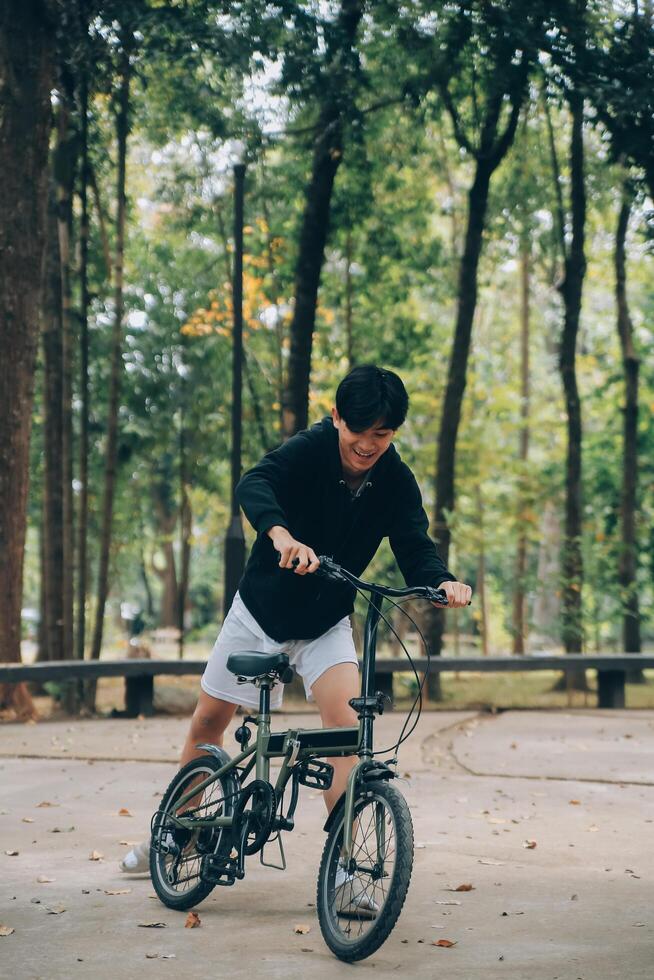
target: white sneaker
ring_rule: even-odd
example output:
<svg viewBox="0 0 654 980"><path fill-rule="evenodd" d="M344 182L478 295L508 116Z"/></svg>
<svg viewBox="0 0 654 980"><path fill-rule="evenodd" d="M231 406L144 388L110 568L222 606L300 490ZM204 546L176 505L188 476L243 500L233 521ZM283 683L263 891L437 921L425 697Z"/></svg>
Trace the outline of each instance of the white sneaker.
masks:
<svg viewBox="0 0 654 980"><path fill-rule="evenodd" d="M367 888L358 881L354 884L354 875L348 874L343 866L339 864L335 877L335 894L337 909L337 915L351 915L359 918L374 919L379 911L379 907L372 897L368 892Z"/></svg>
<svg viewBox="0 0 654 980"><path fill-rule="evenodd" d="M150 840L148 839L131 849L120 862L119 866L122 871L129 874L149 874L150 868L149 860L150 848Z"/></svg>

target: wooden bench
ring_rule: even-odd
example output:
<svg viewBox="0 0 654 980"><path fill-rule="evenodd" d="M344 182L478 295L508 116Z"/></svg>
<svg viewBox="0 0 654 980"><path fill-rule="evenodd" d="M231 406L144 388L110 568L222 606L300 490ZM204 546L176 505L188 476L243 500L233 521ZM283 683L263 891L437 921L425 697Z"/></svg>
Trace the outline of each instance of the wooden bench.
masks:
<svg viewBox="0 0 654 980"><path fill-rule="evenodd" d="M125 716L152 715L154 677L160 675L202 675L207 663L203 660L175 660L127 659L111 661L56 661L31 664L0 664L0 682L20 682L71 681L78 678L125 677ZM627 671L654 667L654 655L623 654L609 655L539 655L458 658L444 657L432 658L429 669L436 672L481 673L545 670L561 671L567 674L579 669L596 669L598 678L598 708L625 708L625 684ZM392 695L392 678L395 673L405 673L411 669L407 658L377 658L376 688ZM427 658L421 657L412 659L416 669L420 672L427 670Z"/></svg>

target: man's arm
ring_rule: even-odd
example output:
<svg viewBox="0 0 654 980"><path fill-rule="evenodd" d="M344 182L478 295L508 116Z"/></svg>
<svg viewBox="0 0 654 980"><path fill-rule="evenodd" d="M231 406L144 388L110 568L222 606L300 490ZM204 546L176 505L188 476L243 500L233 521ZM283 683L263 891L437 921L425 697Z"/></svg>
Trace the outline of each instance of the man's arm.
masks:
<svg viewBox="0 0 654 980"><path fill-rule="evenodd" d="M236 497L248 520L257 532L264 533L270 528L276 525L288 528L288 520L284 510L284 501L292 485L301 480L312 462L312 447L305 434L298 434L276 449L268 453L252 468L244 474L236 488Z"/></svg>
<svg viewBox="0 0 654 980"><path fill-rule="evenodd" d="M294 559L299 559L295 572L301 574L315 571L319 564L317 557L311 548L297 541L290 532L283 504L287 489L296 481L301 480L311 464L311 445L305 435L296 435L277 449L264 456L260 462L243 476L236 489L236 497L248 520L258 533L267 533L280 556L280 568L291 568Z"/></svg>

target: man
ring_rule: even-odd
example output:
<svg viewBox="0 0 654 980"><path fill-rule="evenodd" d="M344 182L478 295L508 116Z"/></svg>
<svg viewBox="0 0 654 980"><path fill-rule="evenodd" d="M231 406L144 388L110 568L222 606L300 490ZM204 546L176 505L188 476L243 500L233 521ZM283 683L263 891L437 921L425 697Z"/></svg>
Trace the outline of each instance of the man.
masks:
<svg viewBox="0 0 654 980"><path fill-rule="evenodd" d="M258 534L239 587L202 676L200 696L182 754L181 765L204 753L195 746L202 741L222 745L223 735L239 704L256 710L260 702L255 684L239 684L225 666L229 654L236 651L285 652L303 681L308 701L316 701L324 728L357 726L357 717L348 700L359 695L358 663L349 620L355 594L353 588L314 577L320 553L329 555L357 576L361 576L386 536L407 584L443 587L452 608L466 606L472 591L448 572L427 532L428 524L416 480L391 443L405 419L410 399L398 374L369 365L355 367L339 384L332 414L268 454L242 478L237 488L238 501ZM334 759L333 786L323 794L329 812L344 791L355 758ZM129 852L120 866L130 873L148 871L148 842ZM278 684L271 694L271 708L281 707L283 686Z"/></svg>

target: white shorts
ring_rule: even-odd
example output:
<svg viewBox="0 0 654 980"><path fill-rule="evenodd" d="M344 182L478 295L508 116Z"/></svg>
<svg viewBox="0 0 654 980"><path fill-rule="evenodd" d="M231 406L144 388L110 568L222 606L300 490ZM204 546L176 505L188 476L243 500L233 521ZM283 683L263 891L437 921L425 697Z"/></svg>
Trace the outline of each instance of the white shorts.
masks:
<svg viewBox="0 0 654 980"><path fill-rule="evenodd" d="M349 618L345 617L320 637L310 640L292 640L277 642L264 632L245 605L237 592L214 646L201 679L201 688L212 697L248 707L259 708L259 690L252 682L238 684L236 677L226 668L228 655L235 652L287 653L290 663L302 678L308 702L313 700L311 689L316 680L330 667L342 663L358 664ZM281 708L284 685L278 682L271 691L271 709Z"/></svg>

